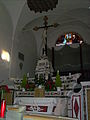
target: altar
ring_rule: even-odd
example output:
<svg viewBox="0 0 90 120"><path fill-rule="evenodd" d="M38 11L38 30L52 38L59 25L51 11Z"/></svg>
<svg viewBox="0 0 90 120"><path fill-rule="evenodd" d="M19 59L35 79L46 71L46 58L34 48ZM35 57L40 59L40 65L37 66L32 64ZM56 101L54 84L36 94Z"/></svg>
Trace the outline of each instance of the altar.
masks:
<svg viewBox="0 0 90 120"><path fill-rule="evenodd" d="M36 97L16 97L14 101L14 104L18 105L17 104L21 106L25 106L27 114L28 113L36 113L45 114L52 115L54 114L63 116L67 116L68 114L68 109L67 111L68 107L67 109L68 105L67 107L68 98L64 97L66 98L62 97L61 98L57 97L56 98L50 97L40 97L42 98ZM58 110L56 109L57 107L58 105L60 109L59 110L59 113L57 113Z"/></svg>
<svg viewBox="0 0 90 120"><path fill-rule="evenodd" d="M49 60L47 55L44 49L44 52L42 56L38 59L35 71L35 78L30 78L28 74L27 76L26 73L20 81L20 79L14 80L15 89L14 94L14 105L23 106L25 107L25 113L28 115L24 115L24 120L34 119L38 120L41 119L39 116L43 115L41 114L48 116L47 118L42 118L43 119L49 119L49 117L50 116L55 116L56 116L55 118L56 119L64 120L69 118L62 118L56 117L58 116L67 117L73 117L71 115L72 110L71 108L71 95L73 94L73 90L76 83L77 83L76 79L80 77L80 73L73 74L69 73L69 75L65 76L60 76L59 74L59 70L57 70L57 72L56 76L53 76L53 71L54 71L51 63ZM33 114L38 114L40 115L37 117L35 118L35 115L34 118L31 116L30 115ZM69 116L68 112L70 111L70 116ZM57 87L58 88L59 86L59 91L58 91ZM52 120L54 119L51 117L50 118ZM68 103L69 101L70 103L70 105ZM70 107L69 108L68 105L70 106ZM70 118L72 119L74 118Z"/></svg>

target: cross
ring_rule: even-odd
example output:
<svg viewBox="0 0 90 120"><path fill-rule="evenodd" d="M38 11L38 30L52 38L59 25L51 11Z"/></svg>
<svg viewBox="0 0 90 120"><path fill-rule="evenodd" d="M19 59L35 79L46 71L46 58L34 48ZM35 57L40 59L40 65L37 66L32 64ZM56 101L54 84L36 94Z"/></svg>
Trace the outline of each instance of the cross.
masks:
<svg viewBox="0 0 90 120"><path fill-rule="evenodd" d="M33 30L38 31L36 30L43 29L44 29L44 33L43 37L44 35L45 45L43 49L43 55L45 53L47 57L47 32L48 28L52 27L56 27L60 24L56 23L53 24L49 25L48 24L48 17L46 16L45 15L43 19L44 21L43 25L44 23L44 25L39 27L37 26L34 27Z"/></svg>

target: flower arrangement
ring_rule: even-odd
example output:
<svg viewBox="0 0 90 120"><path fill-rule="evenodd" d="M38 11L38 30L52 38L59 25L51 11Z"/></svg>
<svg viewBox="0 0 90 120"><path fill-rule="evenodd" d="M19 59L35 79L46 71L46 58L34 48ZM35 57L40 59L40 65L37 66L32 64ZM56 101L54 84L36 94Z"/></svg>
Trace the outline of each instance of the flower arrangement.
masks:
<svg viewBox="0 0 90 120"><path fill-rule="evenodd" d="M45 85L45 90L48 91L55 91L56 89L55 82L52 81L54 80L48 80Z"/></svg>

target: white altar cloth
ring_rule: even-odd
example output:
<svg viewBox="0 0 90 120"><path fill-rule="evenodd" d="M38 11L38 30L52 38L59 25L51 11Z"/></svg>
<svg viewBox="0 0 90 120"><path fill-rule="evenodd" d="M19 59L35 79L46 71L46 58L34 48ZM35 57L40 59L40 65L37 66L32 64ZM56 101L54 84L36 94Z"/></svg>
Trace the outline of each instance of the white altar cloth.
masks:
<svg viewBox="0 0 90 120"><path fill-rule="evenodd" d="M46 114L44 113L48 114L52 114L54 107L54 105L55 107L57 103L57 99L55 98L45 98L31 97L33 98L29 97L16 97L14 101L14 104L23 105L27 106L26 107L26 111L28 112L39 113L37 112L42 113L43 113Z"/></svg>
<svg viewBox="0 0 90 120"><path fill-rule="evenodd" d="M65 107L66 103L66 99L68 98L50 98L52 97L47 98L43 97L45 98L40 97L42 98L38 97L16 97L14 100L14 104L22 105L26 106L26 112L37 113L48 114L52 115L53 114L55 109L57 108L54 107L57 107L59 104L61 108L59 109L61 109L59 113L57 113L57 110L55 112L56 116L57 114L60 115L65 116L66 115L65 111L66 113L66 105ZM60 104L64 103L63 104L63 105Z"/></svg>

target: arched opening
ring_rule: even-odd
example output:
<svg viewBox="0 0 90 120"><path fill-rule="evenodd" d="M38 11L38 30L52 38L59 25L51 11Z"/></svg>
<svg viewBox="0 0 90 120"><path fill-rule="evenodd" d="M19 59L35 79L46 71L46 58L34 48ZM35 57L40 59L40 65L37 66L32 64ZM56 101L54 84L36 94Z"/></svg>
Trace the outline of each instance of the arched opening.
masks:
<svg viewBox="0 0 90 120"><path fill-rule="evenodd" d="M60 35L57 39L55 46L68 45L75 44L79 43L77 44L81 44L83 41L82 37L77 33L75 32L69 32L67 33L66 33L62 35Z"/></svg>

